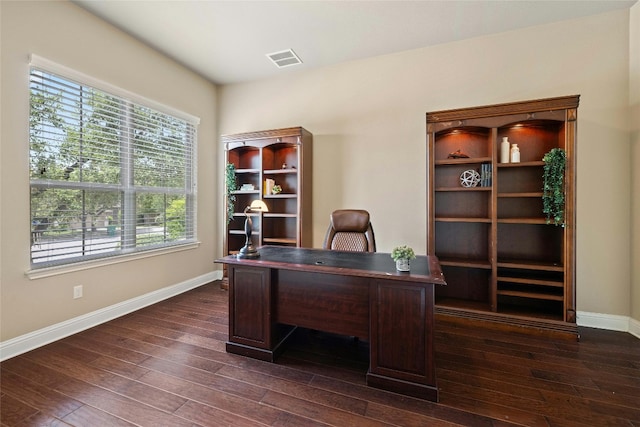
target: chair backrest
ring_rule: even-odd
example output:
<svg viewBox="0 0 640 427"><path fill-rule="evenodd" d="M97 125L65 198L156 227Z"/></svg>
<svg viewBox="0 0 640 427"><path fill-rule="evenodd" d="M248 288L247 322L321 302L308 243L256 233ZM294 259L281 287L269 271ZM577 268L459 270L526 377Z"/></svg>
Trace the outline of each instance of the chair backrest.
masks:
<svg viewBox="0 0 640 427"><path fill-rule="evenodd" d="M337 210L332 213L330 217L330 224L325 237L323 245L323 249L360 252L376 252L376 247L374 234L370 219L369 213L365 210L346 209L344 210Z"/></svg>

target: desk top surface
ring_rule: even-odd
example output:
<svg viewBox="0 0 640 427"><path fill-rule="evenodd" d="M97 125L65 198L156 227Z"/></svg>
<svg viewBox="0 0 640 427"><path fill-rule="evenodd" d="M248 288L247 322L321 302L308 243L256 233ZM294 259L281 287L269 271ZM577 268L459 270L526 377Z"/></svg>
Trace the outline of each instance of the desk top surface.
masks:
<svg viewBox="0 0 640 427"><path fill-rule="evenodd" d="M219 263L291 270L380 278L403 281L439 284L446 285L437 257L433 256L419 256L415 259L410 261L411 272L400 272L395 269L395 262L388 253L350 252L279 246L264 246L259 249L260 257L253 259L238 259L234 254L214 261Z"/></svg>

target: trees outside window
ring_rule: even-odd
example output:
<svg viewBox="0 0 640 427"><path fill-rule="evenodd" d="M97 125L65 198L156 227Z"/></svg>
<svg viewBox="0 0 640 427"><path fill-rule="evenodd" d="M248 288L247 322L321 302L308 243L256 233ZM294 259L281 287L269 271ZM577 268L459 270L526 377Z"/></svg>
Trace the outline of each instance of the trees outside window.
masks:
<svg viewBox="0 0 640 427"><path fill-rule="evenodd" d="M195 156L196 134L195 123L185 120L33 66L30 72L30 160L31 214L31 260L33 268L72 263L94 258L116 255L195 241Z"/></svg>

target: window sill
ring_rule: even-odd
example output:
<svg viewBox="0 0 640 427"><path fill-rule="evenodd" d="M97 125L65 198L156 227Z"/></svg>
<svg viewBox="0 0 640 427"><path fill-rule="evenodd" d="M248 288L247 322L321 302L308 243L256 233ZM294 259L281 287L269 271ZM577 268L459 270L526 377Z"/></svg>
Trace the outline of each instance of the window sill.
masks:
<svg viewBox="0 0 640 427"><path fill-rule="evenodd" d="M200 242L194 242L181 245L179 245L153 250L120 255L111 257L65 265L35 269L30 269L24 273L30 280L34 280L64 274L110 265L133 261L146 258L178 252L195 249L200 246Z"/></svg>

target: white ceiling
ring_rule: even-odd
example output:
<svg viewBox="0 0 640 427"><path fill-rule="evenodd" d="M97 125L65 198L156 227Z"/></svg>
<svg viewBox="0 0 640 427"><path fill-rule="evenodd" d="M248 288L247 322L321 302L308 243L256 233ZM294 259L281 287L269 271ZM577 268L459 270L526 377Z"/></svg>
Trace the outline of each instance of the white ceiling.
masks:
<svg viewBox="0 0 640 427"><path fill-rule="evenodd" d="M364 1L224 1L202 0L150 1L72 0L77 4L188 67L215 83L226 84L258 80L279 74L320 67L347 61L391 53L548 23L577 18L632 6L638 0L530 0ZM279 69L267 58L266 54L293 48L304 64Z"/></svg>

